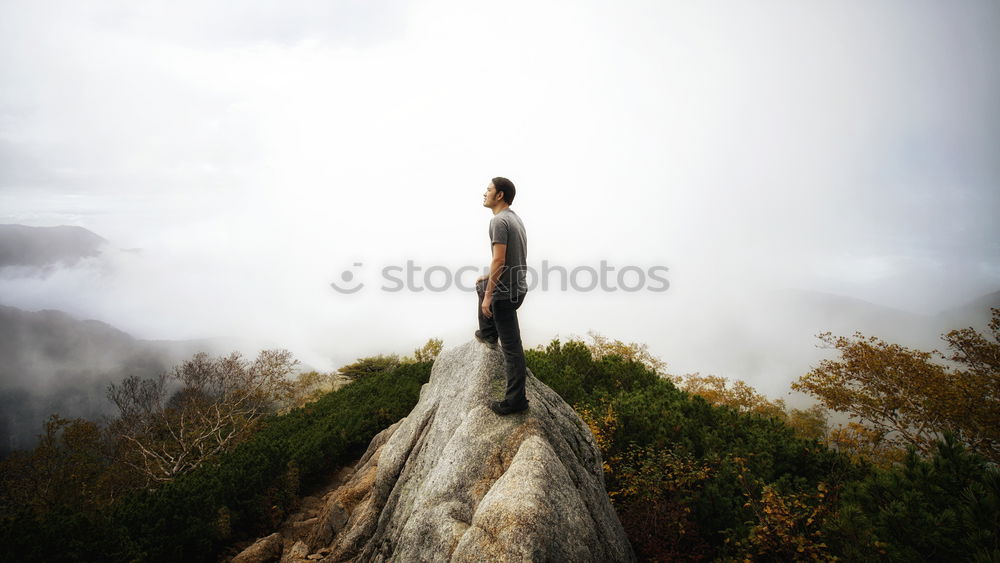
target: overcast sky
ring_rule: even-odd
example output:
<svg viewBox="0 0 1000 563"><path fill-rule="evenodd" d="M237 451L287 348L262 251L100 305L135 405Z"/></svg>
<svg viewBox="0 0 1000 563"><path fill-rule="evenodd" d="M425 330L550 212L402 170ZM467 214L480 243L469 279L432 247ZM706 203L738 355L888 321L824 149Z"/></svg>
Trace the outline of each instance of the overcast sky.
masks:
<svg viewBox="0 0 1000 563"><path fill-rule="evenodd" d="M288 346L301 359L326 370L367 353L407 352L433 335L460 345L475 329L474 292L383 291L385 266L485 267L489 258L488 211L481 198L492 176L508 176L519 189L513 208L527 225L530 266L601 267L667 268L668 291L533 291L521 311L522 336L528 347L592 329L614 338L644 342L670 363L691 370L702 364L682 337L703 339L727 328L729 304L753 301L762 289L799 288L849 296L915 312L930 313L1000 289L1000 3L993 1L536 2L262 1L2 1L0 14L0 223L84 226L130 252L112 252L98 262L47 277L0 279L0 302L29 309L54 308L105 321L143 338L245 337ZM344 283L345 273L364 288L353 294L336 293L329 282ZM641 285L634 269L625 282Z"/></svg>

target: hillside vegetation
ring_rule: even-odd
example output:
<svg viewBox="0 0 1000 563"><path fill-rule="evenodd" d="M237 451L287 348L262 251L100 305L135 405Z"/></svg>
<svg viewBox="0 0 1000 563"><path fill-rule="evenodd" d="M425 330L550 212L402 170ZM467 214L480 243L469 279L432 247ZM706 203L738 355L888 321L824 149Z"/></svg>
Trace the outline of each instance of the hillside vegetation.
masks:
<svg viewBox="0 0 1000 563"><path fill-rule="evenodd" d="M824 363L798 382L831 407L855 415L854 426L828 429L824 409L794 410L760 395L744 383L711 376L671 376L643 345L621 343L592 334L593 342L557 340L526 352L528 368L574 407L589 426L604 456L606 488L638 556L643 560L882 561L1000 560L1000 477L990 457L994 427L977 430L975 419L997 413L1000 347L1000 310L994 310L992 341L969 329L948 334L954 351L947 365L931 364L931 357L864 338L831 340L842 359ZM214 561L227 544L269 533L295 506L298 496L359 455L377 432L409 413L428 377L441 341L433 341L413 358L376 356L345 366L355 381L302 406L264 417L236 446L162 482L146 479L134 468L117 463L126 444L109 439L106 426L91 422L53 418L39 447L4 461L0 537L12 561ZM910 408L905 400L921 390L909 388L905 396L874 384L897 372L917 369L946 375L956 393ZM879 403L888 421L906 413L911 439L859 408ZM932 408L950 399L975 406L964 420Z"/></svg>

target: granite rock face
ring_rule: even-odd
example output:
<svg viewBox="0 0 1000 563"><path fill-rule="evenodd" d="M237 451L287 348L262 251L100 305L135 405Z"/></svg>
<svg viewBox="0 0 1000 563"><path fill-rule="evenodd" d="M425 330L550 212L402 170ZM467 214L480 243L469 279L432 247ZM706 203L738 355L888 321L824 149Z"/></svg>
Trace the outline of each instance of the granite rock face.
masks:
<svg viewBox="0 0 1000 563"><path fill-rule="evenodd" d="M346 482L325 497L325 503L305 541L313 560L321 553L323 562L358 561L635 561L635 556L605 492L601 456L590 430L570 406L529 372L526 385L529 410L501 417L490 410L489 401L502 398L505 381L502 353L474 340L439 353L429 381L421 390L419 402L408 416L382 431L374 439Z"/></svg>
<svg viewBox="0 0 1000 563"><path fill-rule="evenodd" d="M601 456L589 428L555 392L528 373L526 385L529 410L500 417L489 408L490 401L503 397L505 382L503 352L475 341L439 353L429 381L421 390L420 399L409 415L377 434L358 463L337 473L326 495L302 499L302 511L291 516L276 534L258 540L233 561L279 561L283 563L397 561L505 561L632 562L636 558L605 492Z"/></svg>
<svg viewBox="0 0 1000 563"><path fill-rule="evenodd" d="M282 536L278 533L274 533L270 535L260 539L232 559L232 563L277 563L282 553Z"/></svg>

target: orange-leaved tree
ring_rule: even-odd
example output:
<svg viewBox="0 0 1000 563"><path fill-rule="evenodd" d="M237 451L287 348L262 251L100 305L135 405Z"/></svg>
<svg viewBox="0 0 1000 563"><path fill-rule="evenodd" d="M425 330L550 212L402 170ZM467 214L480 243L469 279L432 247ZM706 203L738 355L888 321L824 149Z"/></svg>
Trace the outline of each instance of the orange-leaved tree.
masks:
<svg viewBox="0 0 1000 563"><path fill-rule="evenodd" d="M660 376L665 375L666 363L648 350L648 345L633 342L627 344L617 339L613 340L601 335L595 331L591 330L587 333L592 342L586 346L595 360L608 356L615 355L627 360L632 360L642 364Z"/></svg>
<svg viewBox="0 0 1000 563"><path fill-rule="evenodd" d="M1000 461L1000 309L992 308L991 340L971 328L954 330L942 336L952 353L948 357L936 350L929 352L915 350L856 332L854 337L833 336L828 332L818 335L827 345L840 351L840 360L824 360L815 368L792 384L792 388L812 394L828 408L847 413L870 430L866 435L874 442L866 447L876 448L886 445L897 447L911 445L925 455L933 452L934 444L950 431L971 449L994 462ZM950 361L952 366L932 361L934 357Z"/></svg>
<svg viewBox="0 0 1000 563"><path fill-rule="evenodd" d="M783 399L772 400L762 394L742 380L731 381L724 377L713 375L703 375L696 372L671 378L677 387L689 393L700 396L711 404L718 406L725 405L743 413L751 413L781 420L795 431L798 436L803 438L821 440L825 438L827 431L827 417L825 409L819 404L803 409L788 408Z"/></svg>
<svg viewBox="0 0 1000 563"><path fill-rule="evenodd" d="M696 372L673 378L675 384L681 389L689 393L700 396L713 405L723 405L731 407L740 412L751 413L777 418L784 418L785 404L783 400L779 399L772 401L742 380L731 381L724 377L713 375L702 375Z"/></svg>

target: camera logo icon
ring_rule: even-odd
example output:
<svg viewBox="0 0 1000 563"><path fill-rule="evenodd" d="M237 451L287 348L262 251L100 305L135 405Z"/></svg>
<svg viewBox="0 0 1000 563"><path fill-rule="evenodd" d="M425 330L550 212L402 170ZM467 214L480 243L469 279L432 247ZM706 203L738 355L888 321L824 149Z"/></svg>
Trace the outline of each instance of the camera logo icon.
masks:
<svg viewBox="0 0 1000 563"><path fill-rule="evenodd" d="M333 289L340 293L347 294L352 294L358 292L364 287L364 283L359 283L353 287L342 287L335 282L331 282L330 285ZM355 274L351 269L346 269L341 273L340 278L345 284L349 284L354 280ZM359 268L364 264L360 262L356 262L352 265Z"/></svg>

